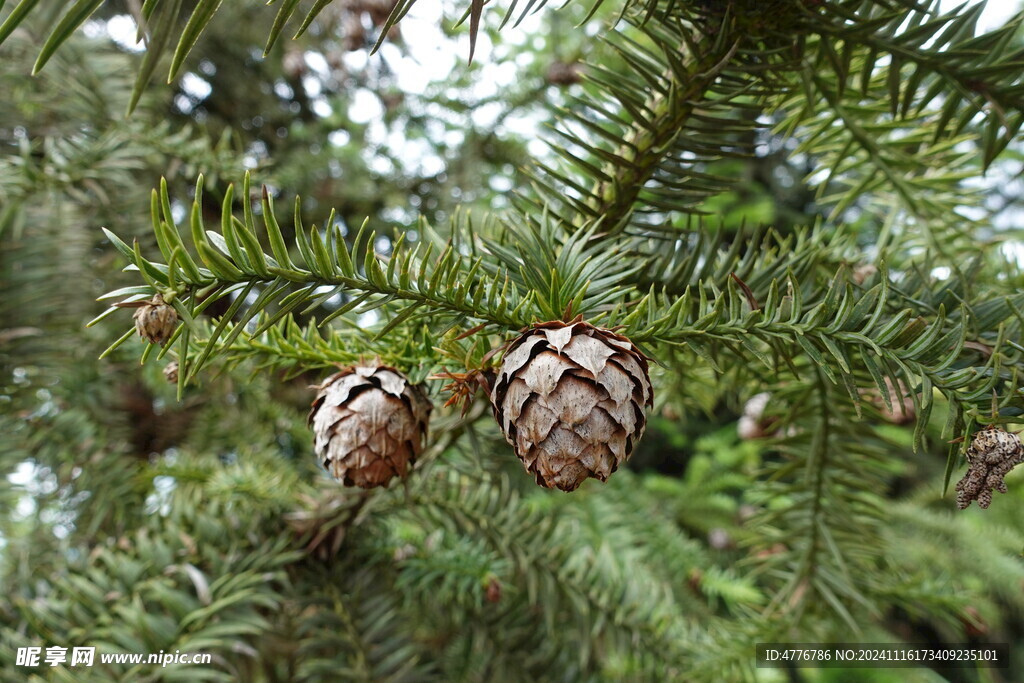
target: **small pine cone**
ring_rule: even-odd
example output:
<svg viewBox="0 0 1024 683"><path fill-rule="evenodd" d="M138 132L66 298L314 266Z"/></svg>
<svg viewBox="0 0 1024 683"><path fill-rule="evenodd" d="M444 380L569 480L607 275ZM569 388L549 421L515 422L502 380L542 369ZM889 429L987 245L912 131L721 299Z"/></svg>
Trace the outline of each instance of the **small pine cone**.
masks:
<svg viewBox="0 0 1024 683"><path fill-rule="evenodd" d="M133 315L136 329L139 335L151 343L162 345L171 337L177 326L178 316L173 307L165 303L162 297L158 292L151 300L142 303Z"/></svg>
<svg viewBox="0 0 1024 683"><path fill-rule="evenodd" d="M347 368L329 377L320 385L308 419L314 430L316 455L334 478L348 486L367 488L386 486L395 475L403 479L422 450L427 431L431 405L420 389L410 383L402 373L388 366L366 366L360 365Z"/></svg>
<svg viewBox="0 0 1024 683"><path fill-rule="evenodd" d="M857 285L862 285L878 272L878 268L872 264L860 264L853 269L852 276L853 282Z"/></svg>
<svg viewBox="0 0 1024 683"><path fill-rule="evenodd" d="M282 56L282 71L288 78L295 79L299 79L307 73L308 69L305 59L304 52L300 48L288 46L285 50Z"/></svg>
<svg viewBox="0 0 1024 683"><path fill-rule="evenodd" d="M499 580L495 576L490 576L488 579L485 590L485 596L487 601L491 603L497 603L501 601L502 595L502 586Z"/></svg>
<svg viewBox="0 0 1024 683"><path fill-rule="evenodd" d="M911 393L902 379L897 379L895 385L890 378L886 377L884 381L891 404L891 410L885 403L879 391L875 388L860 390L860 396L873 404L883 419L896 425L905 425L915 422L917 418L916 411Z"/></svg>
<svg viewBox="0 0 1024 683"><path fill-rule="evenodd" d="M342 44L347 51L356 51L362 49L366 46L366 30L362 22L361 13L349 12L342 21L343 31L343 39Z"/></svg>
<svg viewBox="0 0 1024 683"><path fill-rule="evenodd" d="M565 86L577 84L582 80L583 66L578 63L569 63L558 61L554 61L548 67L545 74L545 78L548 84L559 86Z"/></svg>
<svg viewBox="0 0 1024 683"><path fill-rule="evenodd" d="M969 605L964 608L963 614L960 618L960 622L964 627L967 635L971 637L977 637L986 635L989 631L989 627L986 620L982 616L978 609Z"/></svg>
<svg viewBox="0 0 1024 683"><path fill-rule="evenodd" d="M957 500L957 507L962 510L967 508L975 499L982 509L988 508L991 502L993 490L1003 493L1008 492L1003 478L1018 464L1024 461L1024 447L1017 435L991 425L975 434L967 451L969 469L962 479L956 484Z"/></svg>
<svg viewBox="0 0 1024 683"><path fill-rule="evenodd" d="M625 337L580 321L569 323L556 321L534 325L508 347L491 393L495 416L507 440L539 485L573 491L589 476L605 481L630 454L643 433L646 423L644 408L652 406L653 396L646 357Z"/></svg>
<svg viewBox="0 0 1024 683"><path fill-rule="evenodd" d="M774 424L777 420L764 418L764 413L772 395L767 392L761 392L751 397L744 405L743 414L737 422L737 432L740 439L745 440L759 439L770 435Z"/></svg>
<svg viewBox="0 0 1024 683"><path fill-rule="evenodd" d="M179 364L177 361L172 361L164 367L163 372L165 379L172 384L178 384Z"/></svg>

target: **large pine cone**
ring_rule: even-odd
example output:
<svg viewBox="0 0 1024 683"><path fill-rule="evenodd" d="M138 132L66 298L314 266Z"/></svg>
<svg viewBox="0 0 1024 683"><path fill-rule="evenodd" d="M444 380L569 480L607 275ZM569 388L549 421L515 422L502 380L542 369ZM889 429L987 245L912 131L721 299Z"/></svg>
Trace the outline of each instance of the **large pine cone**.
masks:
<svg viewBox="0 0 1024 683"><path fill-rule="evenodd" d="M419 388L411 384L403 374L392 367L377 365L349 367L327 378L319 387L308 420L314 429L316 454L333 477L348 486L355 485L364 488L386 486L395 475L403 479L422 450L427 431L431 405Z"/></svg>
<svg viewBox="0 0 1024 683"><path fill-rule="evenodd" d="M630 454L643 433L646 423L644 408L652 406L653 390L649 379L647 359L627 338L584 322L565 323L556 321L535 325L509 346L491 392L491 398L496 418L509 442L528 471L534 474L539 485L573 491L589 476L605 481Z"/></svg>

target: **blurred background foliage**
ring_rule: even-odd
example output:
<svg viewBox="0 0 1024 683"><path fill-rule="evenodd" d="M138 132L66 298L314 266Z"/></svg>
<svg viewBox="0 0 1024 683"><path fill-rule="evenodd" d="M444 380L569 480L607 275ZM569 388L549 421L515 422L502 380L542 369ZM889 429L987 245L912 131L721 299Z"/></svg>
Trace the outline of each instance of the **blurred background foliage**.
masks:
<svg viewBox="0 0 1024 683"><path fill-rule="evenodd" d="M614 66L615 56L591 44L619 12L610 2L585 21L589 7L576 2L498 32L499 16L486 15L472 66L456 7L418 9L397 27L378 55L367 54L390 7L347 0L331 4L298 41L282 40L263 58L269 13L252 3L226 3L195 46L182 73L169 84L154 80L132 116L124 118L140 60L127 3L107 2L37 76L27 77L51 18L42 12L0 46L0 470L0 576L0 660L5 678L24 680L12 661L17 646L96 645L103 651L202 651L214 654L211 667L104 666L88 672L98 680L640 680L671 680L1015 680L1010 671L753 671L751 646L768 632L780 640L809 641L840 633L860 641L1010 642L1017 662L1024 654L1023 482L1018 473L990 510L956 513L941 492L947 448L939 438L944 415L932 414L929 448L914 454L909 430L880 420L846 425L832 437L854 441L875 464L865 485L882 512L863 526L864 541L889 548L885 564L853 567L888 575L862 577L873 604L810 611L800 622L763 622L780 584L771 563L801 526L777 527L754 513L786 506L787 490L752 486L782 468L785 448L738 436L737 423L755 384L750 367L658 376L659 404L629 469L569 496L536 488L490 422L442 411L433 428L439 435L408 485L371 493L343 490L317 468L304 421L317 371L289 377L245 363L207 373L178 402L155 357L140 367L137 341L95 360L127 324L127 312L84 328L104 307L97 296L135 281L98 228L104 225L153 252L148 193L166 176L173 197L186 198L198 172L206 175L203 210L215 221L227 183L256 168L283 208L301 195L305 214L323 216L333 207L346 235L369 217L386 253L392 229L423 217L442 230L456 210L501 210L531 159L553 159L539 132L582 91L580 56ZM761 222L787 234L828 214L830 207L805 179L816 163L784 138L759 130L754 158L717 160L708 171L741 181L702 205L726 235ZM1022 208L1021 150L1013 146L990 171L975 214L977 242L1003 239ZM859 244L874 244L884 228L867 207L854 207L846 228ZM979 277L1021 282L1020 273L997 254ZM42 668L31 675L73 681L82 673ZM845 623L837 613L861 608L871 619Z"/></svg>

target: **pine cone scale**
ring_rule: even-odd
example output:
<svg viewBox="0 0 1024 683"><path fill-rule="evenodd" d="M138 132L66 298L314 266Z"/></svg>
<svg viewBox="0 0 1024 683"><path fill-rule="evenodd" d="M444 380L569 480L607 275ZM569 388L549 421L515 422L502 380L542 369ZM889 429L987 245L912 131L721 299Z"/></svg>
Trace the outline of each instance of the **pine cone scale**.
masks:
<svg viewBox="0 0 1024 683"><path fill-rule="evenodd" d="M607 393L608 397L619 408L631 400L644 402L648 399L642 392L640 396L636 396L636 385L631 380L627 371L616 364L608 364L601 372L597 380L600 387Z"/></svg>
<svg viewBox="0 0 1024 683"><path fill-rule="evenodd" d="M564 354L581 368L586 370L590 373L592 378L596 378L605 368L608 361L616 352L607 345L591 337L583 336L576 336L564 349Z"/></svg>
<svg viewBox="0 0 1024 683"><path fill-rule="evenodd" d="M512 423L512 427L521 438L533 444L544 442L551 432L559 422L559 417L556 412L538 402L529 403L517 420Z"/></svg>
<svg viewBox="0 0 1024 683"><path fill-rule="evenodd" d="M545 329L544 335L548 343L560 354L563 348L572 341L573 335L571 326L569 327L550 327Z"/></svg>
<svg viewBox="0 0 1024 683"><path fill-rule="evenodd" d="M548 395L557 388L563 375L572 368L565 363L563 359L549 351L545 351L534 357L519 376L526 384L531 391L544 395Z"/></svg>
<svg viewBox="0 0 1024 683"><path fill-rule="evenodd" d="M594 409L599 399L592 384L588 384L572 375L568 375L549 393L539 393L538 402L548 408L558 413L561 420L570 424L576 424L587 419Z"/></svg>
<svg viewBox="0 0 1024 683"><path fill-rule="evenodd" d="M520 417L524 409L526 402L532 394L526 382L518 379L516 379L509 385L506 396L505 403L505 410L503 414L504 420L501 425L503 429L507 431Z"/></svg>

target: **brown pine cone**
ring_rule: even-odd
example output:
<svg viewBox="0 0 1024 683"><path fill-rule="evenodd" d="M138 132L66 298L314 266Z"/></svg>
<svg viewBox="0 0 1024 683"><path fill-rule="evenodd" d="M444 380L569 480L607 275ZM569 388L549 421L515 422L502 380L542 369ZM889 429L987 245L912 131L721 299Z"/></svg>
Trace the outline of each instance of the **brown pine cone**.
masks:
<svg viewBox="0 0 1024 683"><path fill-rule="evenodd" d="M387 486L394 476L403 478L422 451L427 432L431 405L419 387L412 385L401 372L391 367L380 365L368 366L360 365L347 368L329 377L320 385L308 419L314 430L316 454L333 477L347 486L355 485L364 488Z"/></svg>
<svg viewBox="0 0 1024 683"><path fill-rule="evenodd" d="M625 337L580 321L569 323L556 321L534 325L508 347L491 393L495 416L507 440L540 485L572 492L589 476L605 481L630 454L643 433L646 423L644 408L652 406L653 396L646 357Z"/></svg>

